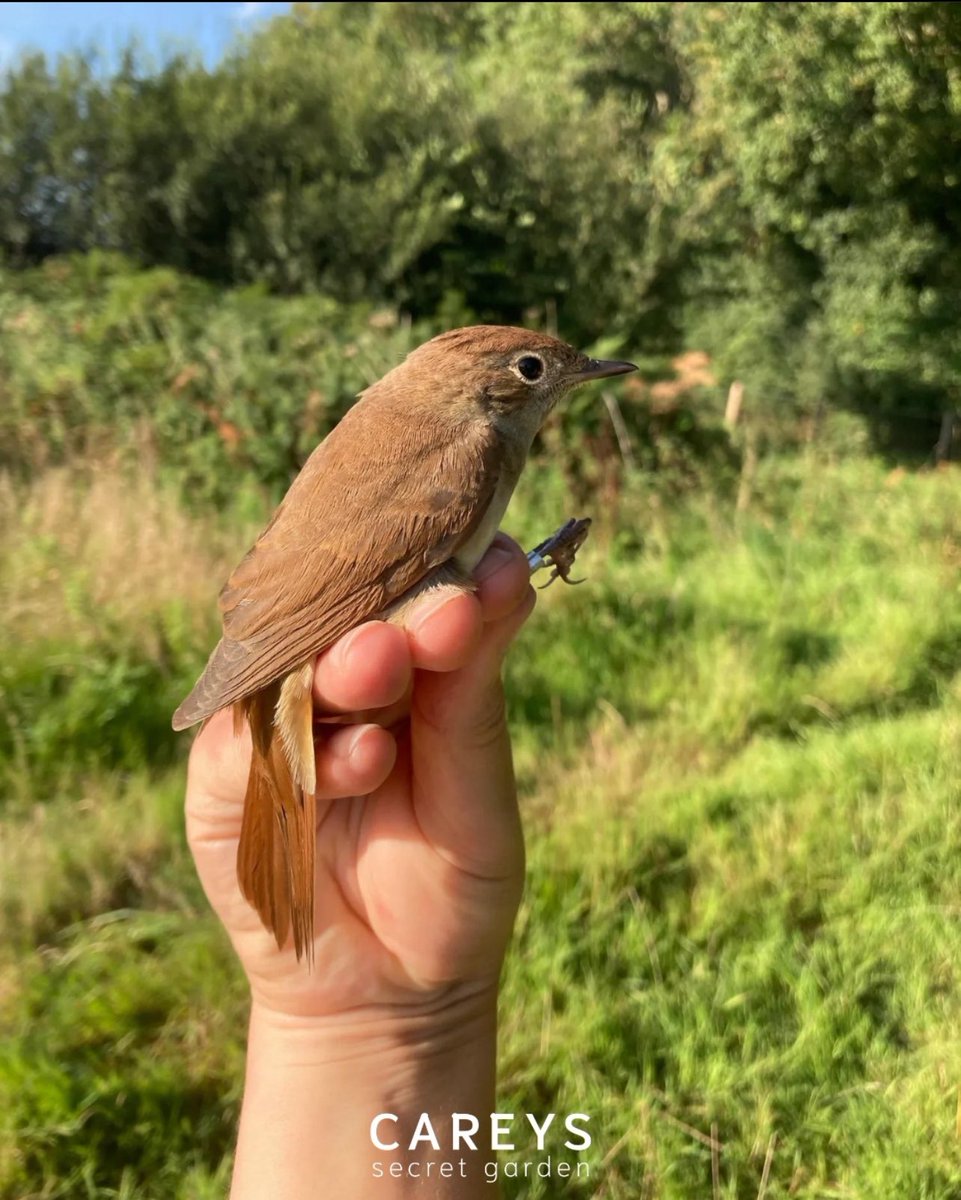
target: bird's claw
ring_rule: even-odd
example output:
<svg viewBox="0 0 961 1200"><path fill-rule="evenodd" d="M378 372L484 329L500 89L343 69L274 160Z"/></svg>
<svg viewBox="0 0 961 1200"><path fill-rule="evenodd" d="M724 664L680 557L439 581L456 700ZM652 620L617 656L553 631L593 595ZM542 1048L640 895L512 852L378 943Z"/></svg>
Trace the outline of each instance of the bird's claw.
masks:
<svg viewBox="0 0 961 1200"><path fill-rule="evenodd" d="M577 553L587 537L591 523L591 518L572 518L553 534L533 549L527 556L531 574L549 565L553 570L548 580L539 590L546 588L557 578L570 585L582 584L583 579L571 579L570 575Z"/></svg>

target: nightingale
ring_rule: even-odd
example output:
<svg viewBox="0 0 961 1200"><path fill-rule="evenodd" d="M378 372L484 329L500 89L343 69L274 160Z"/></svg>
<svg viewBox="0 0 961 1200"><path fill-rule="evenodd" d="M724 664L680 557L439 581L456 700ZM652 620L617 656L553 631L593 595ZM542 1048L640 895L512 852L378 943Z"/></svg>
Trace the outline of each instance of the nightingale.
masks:
<svg viewBox="0 0 961 1200"><path fill-rule="evenodd" d="M313 956L316 817L312 685L315 657L353 627L374 618L402 623L409 605L427 589L473 589L471 574L495 536L536 435L560 397L579 384L636 370L630 362L594 360L552 336L506 326L474 326L448 331L423 344L364 392L307 460L265 529L232 573L218 596L223 633L196 685L173 715L173 729L184 730L231 706L236 734L248 722L253 745L236 866L241 892L282 948L292 932L297 959Z"/></svg>

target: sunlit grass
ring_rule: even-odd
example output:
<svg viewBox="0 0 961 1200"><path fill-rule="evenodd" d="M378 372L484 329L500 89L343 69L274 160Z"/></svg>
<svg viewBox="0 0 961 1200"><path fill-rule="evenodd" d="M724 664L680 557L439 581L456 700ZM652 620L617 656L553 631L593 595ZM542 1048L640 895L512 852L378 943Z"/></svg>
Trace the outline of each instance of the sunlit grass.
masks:
<svg viewBox="0 0 961 1200"><path fill-rule="evenodd" d="M767 468L758 502L744 515L706 494L666 508L639 485L624 492L617 526L599 524L579 563L585 586L546 590L512 658L508 681L529 847L529 881L502 995L502 1111L591 1113L590 1182L507 1184L508 1196L668 1200L713 1196L711 1139L716 1137L719 1196L951 1200L961 1189L956 1119L961 1069L961 821L955 765L961 751L961 618L956 598L961 547L954 473L891 477L872 461L827 465L812 461ZM0 539L0 596L5 606L0 743L0 1027L0 1196L183 1197L223 1194L243 1063L244 996L237 970L195 880L180 822L183 742L169 732L169 712L203 660L215 631L215 592L256 522L188 516L154 481L106 473L42 477L27 491L5 491ZM535 466L506 524L529 546L571 513L562 481Z"/></svg>

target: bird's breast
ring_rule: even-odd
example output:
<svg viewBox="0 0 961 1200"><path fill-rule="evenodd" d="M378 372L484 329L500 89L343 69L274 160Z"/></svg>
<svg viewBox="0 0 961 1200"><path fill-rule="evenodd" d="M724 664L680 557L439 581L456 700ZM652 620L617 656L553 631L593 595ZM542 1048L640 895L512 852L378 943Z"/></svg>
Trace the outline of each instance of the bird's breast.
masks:
<svg viewBox="0 0 961 1200"><path fill-rule="evenodd" d="M471 573L490 545L498 530L523 469L543 415L532 409L505 427L497 430L502 452L497 484L483 517L474 532L455 554L454 560L463 571Z"/></svg>
<svg viewBox="0 0 961 1200"><path fill-rule="evenodd" d="M473 534L458 550L453 559L460 568L468 574L472 572L486 551L497 532L516 485L517 476L502 470L490 502L481 520Z"/></svg>

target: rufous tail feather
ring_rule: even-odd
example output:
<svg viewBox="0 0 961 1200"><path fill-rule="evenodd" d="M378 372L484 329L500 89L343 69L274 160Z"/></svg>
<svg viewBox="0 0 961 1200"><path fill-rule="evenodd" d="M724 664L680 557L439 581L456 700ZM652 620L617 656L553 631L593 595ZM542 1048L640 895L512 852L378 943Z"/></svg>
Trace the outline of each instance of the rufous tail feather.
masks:
<svg viewBox="0 0 961 1200"><path fill-rule="evenodd" d="M243 894L282 948L292 930L297 958L313 959L316 810L312 698L312 664L307 664L234 706L235 726L246 717L250 727L253 745L237 861L238 880Z"/></svg>

